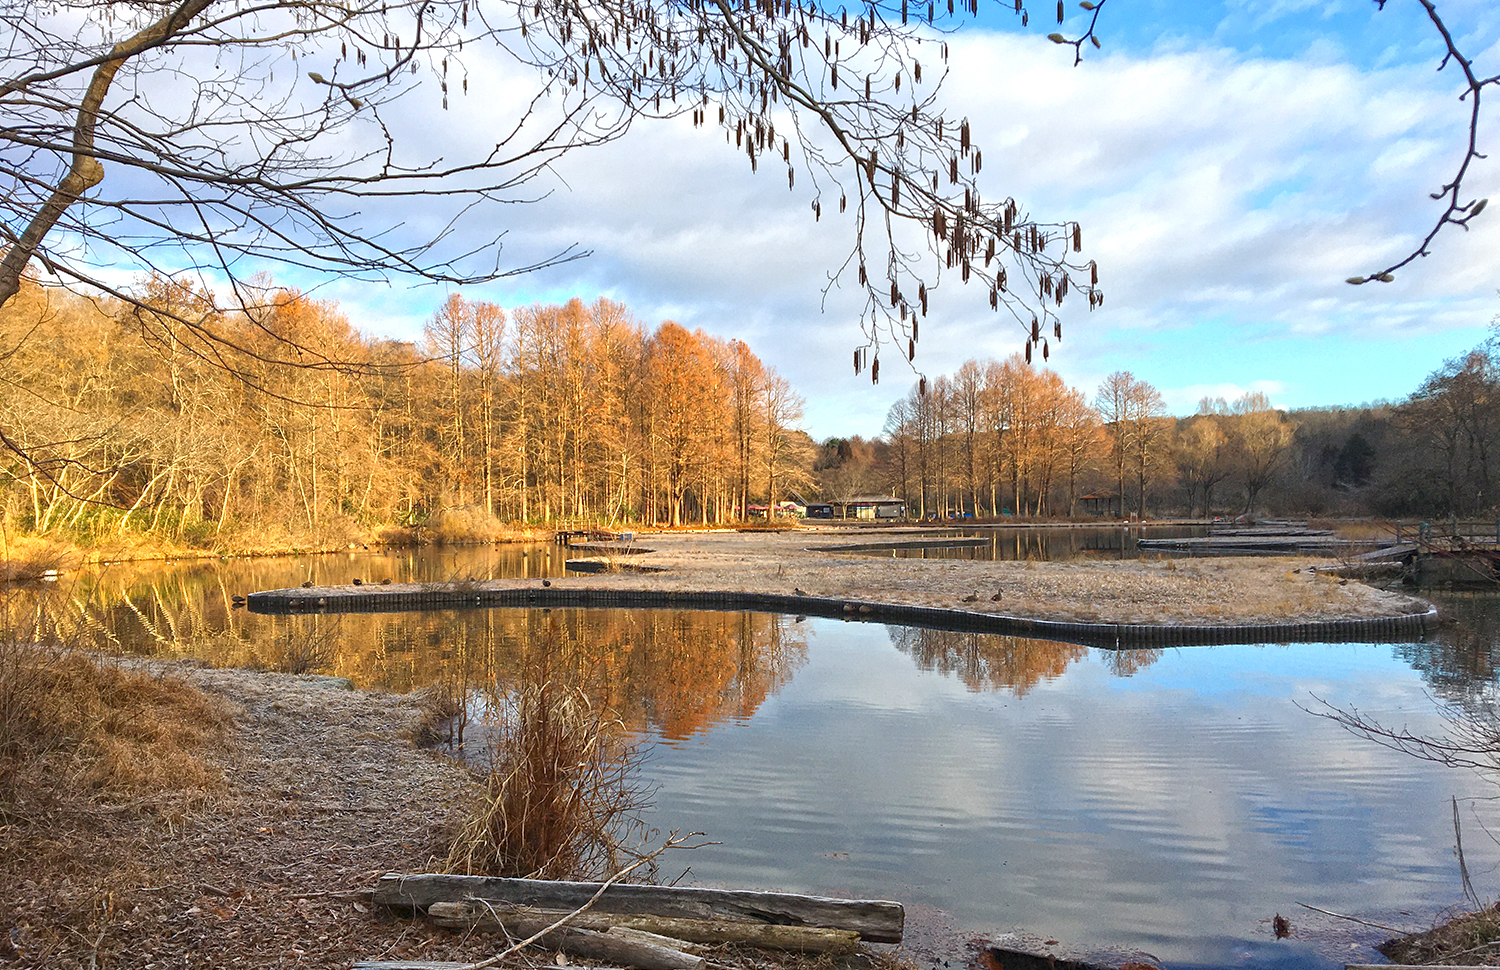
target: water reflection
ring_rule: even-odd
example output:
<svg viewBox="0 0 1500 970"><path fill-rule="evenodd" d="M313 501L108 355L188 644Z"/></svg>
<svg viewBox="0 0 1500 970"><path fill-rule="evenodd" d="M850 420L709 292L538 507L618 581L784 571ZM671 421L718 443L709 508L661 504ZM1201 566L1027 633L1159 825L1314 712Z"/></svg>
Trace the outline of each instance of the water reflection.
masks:
<svg viewBox="0 0 1500 970"><path fill-rule="evenodd" d="M872 550L862 554L898 558L915 558L939 560L1020 561L1062 561L1087 558L1112 559L1158 558L1164 554L1161 550L1141 550L1137 543L1140 538L1176 538L1207 535L1207 528L1189 526L1141 527L1024 528L1003 527L963 527L940 532L874 536L871 541L906 539L911 541L934 542L945 536L986 539L985 543L956 546L924 546L916 548Z"/></svg>
<svg viewBox="0 0 1500 970"><path fill-rule="evenodd" d="M1445 622L1426 642L1396 645L1397 653L1419 670L1437 697L1466 709L1476 709L1491 692L1491 688L1500 678L1500 596L1493 592L1459 593L1438 593L1424 589L1423 595L1435 602Z"/></svg>
<svg viewBox="0 0 1500 970"><path fill-rule="evenodd" d="M941 908L975 931L1023 927L1079 942L1138 945L1172 963L1337 966L1303 941L1272 941L1262 921L1303 901L1389 923L1423 921L1461 897L1452 851L1451 798L1490 793L1486 780L1385 751L1301 710L1313 696L1430 734L1445 727L1428 693L1479 707L1497 683L1500 598L1441 597L1443 609L1460 621L1424 643L1206 647L1117 652L1046 641L744 613L601 610L479 610L400 614L256 616L232 608L233 594L303 582L561 574L561 553L545 547L476 550L114 567L0 599L12 626L136 653L198 656L217 664L288 668L316 666L368 686L400 691L432 683L503 689L536 677L581 686L644 737L665 741L648 763L660 827L702 830L721 843L686 860L703 883L901 898ZM1466 848L1482 894L1494 892L1500 847L1480 841Z"/></svg>
<svg viewBox="0 0 1500 970"><path fill-rule="evenodd" d="M480 610L385 614L261 616L233 608L232 595L246 589L291 585L298 575L313 574L330 583L329 572L379 578L383 564L400 578L452 574L427 562L416 569L396 558L358 557L351 563L303 562L273 578L274 565L265 561L154 567L133 573L114 568L71 583L15 592L2 603L12 629L27 629L42 637L135 654L202 659L217 666L331 674L351 678L357 685L401 692L439 682L459 687L506 687L513 678L552 679L588 690L592 699L617 712L631 729L657 731L665 738L679 740L725 719L747 718L790 678L807 654L803 628L789 617L764 614L617 610ZM511 557L511 566L525 569L519 556Z"/></svg>
<svg viewBox="0 0 1500 970"><path fill-rule="evenodd" d="M956 676L972 691L1005 690L1022 697L1039 682L1059 677L1070 664L1086 656L1090 648L1061 642L984 634L890 626L888 632L891 643L899 650L909 655L920 670Z"/></svg>

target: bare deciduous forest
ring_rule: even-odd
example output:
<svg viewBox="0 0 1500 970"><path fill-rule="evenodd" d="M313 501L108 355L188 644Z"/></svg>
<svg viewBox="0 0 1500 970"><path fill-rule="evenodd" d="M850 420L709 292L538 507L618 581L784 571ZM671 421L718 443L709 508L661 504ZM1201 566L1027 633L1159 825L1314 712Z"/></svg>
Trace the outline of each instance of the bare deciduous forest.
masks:
<svg viewBox="0 0 1500 970"><path fill-rule="evenodd" d="M1291 515L1417 518L1486 515L1496 510L1500 454L1500 345L1494 337L1436 370L1405 401L1281 411L1256 392L1235 400L1203 399L1190 417L1169 416L1157 389L1127 373L1111 374L1091 398L1049 370L1035 368L1016 355L1005 361L974 361L911 392L891 408L881 438L831 439L821 449L816 473L825 493L839 496L885 490L905 500L912 515L1068 517L1118 514L1214 516L1258 512Z"/></svg>
<svg viewBox="0 0 1500 970"><path fill-rule="evenodd" d="M178 317L195 312L198 293L154 279L146 302L169 304L167 315L30 285L0 315L9 375L0 396L0 424L35 465L14 458L5 468L5 518L10 529L96 542L140 533L191 546L330 547L368 538L452 541L495 538L502 523L722 522L736 517L747 501L805 483L812 443L798 430L802 400L748 348L667 322L650 331L623 306L606 300L505 310L453 295L429 321L421 344L366 337L334 305L283 289L268 297L262 314L214 323L251 351L229 366L178 339ZM339 366L245 365L259 345L316 347Z"/></svg>
<svg viewBox="0 0 1500 970"><path fill-rule="evenodd" d="M484 541L516 526L726 523L740 520L792 495L833 500L878 493L902 497L912 518L1279 514L1415 517L1486 514L1494 508L1500 437L1495 340L1445 364L1403 402L1283 412L1262 395L1204 400L1189 418L1170 417L1156 388L1128 373L1112 374L1090 396L1023 358L967 362L953 374L918 384L892 407L880 438L833 438L817 447L800 427L804 400L746 344L665 322L651 330L622 305L605 300L506 309L452 295L426 324L419 344L365 336L332 303L269 287L264 312L213 322L249 352L228 365L180 335L180 317L214 312L196 291L154 277L141 286L148 309L30 284L0 314L8 376L0 393L0 425L35 465L14 459L4 470L7 533L47 535L89 545L143 535L178 546L219 549L331 548L360 541ZM302 368L253 361L262 343L271 357L289 346L317 347L327 357Z"/></svg>

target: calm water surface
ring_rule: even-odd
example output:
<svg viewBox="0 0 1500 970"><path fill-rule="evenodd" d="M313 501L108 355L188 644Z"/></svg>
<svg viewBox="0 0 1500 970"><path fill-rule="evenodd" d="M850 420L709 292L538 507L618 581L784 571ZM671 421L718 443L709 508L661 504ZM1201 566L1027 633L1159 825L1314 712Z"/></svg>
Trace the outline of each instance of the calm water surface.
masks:
<svg viewBox="0 0 1500 970"><path fill-rule="evenodd" d="M992 526L958 526L950 529L931 527L894 534L877 531L851 536L847 542L892 542L904 540L934 543L923 547L874 550L860 554L897 558L1028 561L1051 561L1082 558L1109 559L1187 555L1192 553L1154 549L1141 551L1136 542L1142 538L1177 538L1208 535L1207 527L1182 526L1043 528ZM966 540L963 545L936 545L944 535Z"/></svg>
<svg viewBox="0 0 1500 970"><path fill-rule="evenodd" d="M1500 851L1480 826L1494 830L1493 786L1482 778L1390 752L1307 712L1323 700L1420 733L1440 733L1439 701L1474 710L1494 693L1500 605L1494 597L1449 597L1439 604L1461 622L1425 643L1260 645L1115 652L1042 641L745 613L491 610L334 617L264 617L229 609L231 594L316 581L563 575L558 549L532 547L108 568L8 607L25 618L82 617L94 636L129 652L204 656L216 662L276 667L301 657L365 685L402 690L444 678L480 683L541 675L577 681L617 710L652 748L644 772L659 787L650 821L661 829L700 830L717 843L676 859L699 883L885 897L946 912L967 932L1024 930L1080 944L1136 946L1173 965L1329 967L1380 960L1368 946L1390 934L1316 917L1297 902L1392 925L1420 927L1461 899L1450 799L1460 799L1468 864L1481 897L1500 893ZM1269 919L1280 912L1298 929L1291 940L1273 941Z"/></svg>

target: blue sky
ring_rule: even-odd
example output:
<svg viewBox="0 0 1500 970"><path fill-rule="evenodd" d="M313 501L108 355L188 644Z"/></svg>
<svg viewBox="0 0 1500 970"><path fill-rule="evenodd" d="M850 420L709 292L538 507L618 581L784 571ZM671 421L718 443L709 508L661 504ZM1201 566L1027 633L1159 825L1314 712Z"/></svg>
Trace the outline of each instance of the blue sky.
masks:
<svg viewBox="0 0 1500 970"><path fill-rule="evenodd" d="M1009 14L988 12L954 38L944 96L953 114L968 115L985 156L982 190L988 199L1013 195L1038 218L1082 222L1086 254L1098 259L1108 300L1103 310L1064 309L1065 338L1050 360L1066 380L1090 393L1109 372L1126 369L1157 386L1175 412L1189 413L1201 397L1264 390L1279 407L1356 404L1405 396L1445 360L1481 342L1500 311L1500 222L1477 220L1473 231L1440 236L1433 255L1386 284L1351 288L1343 278L1370 271L1409 249L1438 215L1427 195L1452 176L1468 120L1453 69L1437 73L1440 43L1416 0L1390 0L1382 12L1369 0L1110 0L1100 24L1105 47L1074 68L1071 51L1044 40L1056 24L1043 3L1026 31ZM874 388L845 363L861 339L854 293L822 289L848 244L848 224L810 219L809 194L772 175L751 176L743 156L725 148L720 133L682 122L641 125L621 142L570 156L557 166L546 200L497 212L494 227L507 229L505 256L517 262L575 242L593 250L590 259L465 293L507 305L605 295L625 302L649 325L667 319L747 342L807 398L806 427L815 437L878 433L889 405L907 391L916 373L893 361ZM947 287L934 301L916 363L925 375L949 374L968 357L1005 357L1021 348L1021 333L992 315L982 292ZM413 337L446 294L430 288L337 284L324 287L365 331ZM1445 0L1438 7L1482 74L1500 74L1500 5L1486 0ZM487 88L506 90L507 67L477 64L465 110L481 131ZM1471 198L1500 194L1500 164L1491 159L1471 170ZM1500 160L1500 123L1491 118L1481 136ZM429 130L414 104L413 131Z"/></svg>

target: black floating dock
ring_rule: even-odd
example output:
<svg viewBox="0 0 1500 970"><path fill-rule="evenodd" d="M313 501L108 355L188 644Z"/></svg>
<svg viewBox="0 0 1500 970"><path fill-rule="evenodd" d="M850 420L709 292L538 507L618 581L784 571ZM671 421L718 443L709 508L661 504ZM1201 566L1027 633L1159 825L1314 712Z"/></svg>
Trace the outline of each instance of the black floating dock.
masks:
<svg viewBox="0 0 1500 970"><path fill-rule="evenodd" d="M922 628L1051 640L1118 649L1245 643L1408 641L1419 639L1437 626L1437 610L1387 617L1279 623L1217 625L1080 623L1033 619L957 609L883 603L836 598L730 591L684 591L613 589L587 587L468 583L464 584L406 584L388 587L313 587L254 592L247 597L248 611L263 614L328 614L498 608L617 608L770 612L904 625Z"/></svg>

